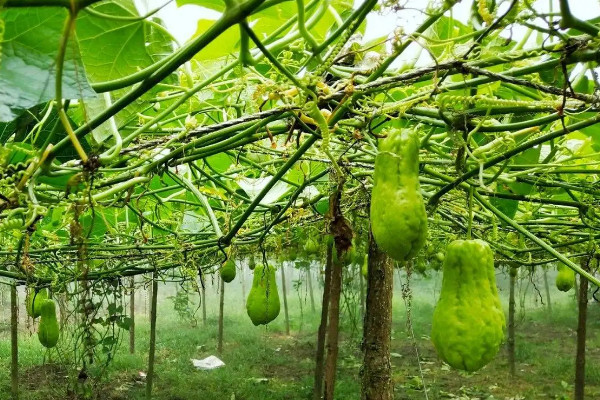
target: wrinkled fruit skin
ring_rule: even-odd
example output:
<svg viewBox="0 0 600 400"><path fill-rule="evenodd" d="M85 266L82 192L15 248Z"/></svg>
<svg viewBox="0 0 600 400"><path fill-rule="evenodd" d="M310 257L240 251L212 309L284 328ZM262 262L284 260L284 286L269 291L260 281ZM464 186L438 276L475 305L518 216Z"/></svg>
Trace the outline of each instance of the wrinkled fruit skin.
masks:
<svg viewBox="0 0 600 400"><path fill-rule="evenodd" d="M440 358L454 368L472 372L481 368L491 361L497 353L505 335L505 317L496 286L493 253L486 241L478 240L455 240L448 245L443 267L443 279L441 293L433 315L431 338Z"/></svg>
<svg viewBox="0 0 600 400"><path fill-rule="evenodd" d="M35 319L41 315L41 306L44 301L48 298L48 291L44 288L40 290L36 293L34 288L30 288L26 300L26 308L27 314L31 317Z"/></svg>
<svg viewBox="0 0 600 400"><path fill-rule="evenodd" d="M38 329L38 338L40 342L44 347L49 348L56 346L59 338L59 327L56 315L56 307L54 301L49 299L47 299L42 302L40 323Z"/></svg>
<svg viewBox="0 0 600 400"><path fill-rule="evenodd" d="M234 279L236 275L236 267L234 261L230 258L223 264L220 270L220 275L224 282L228 283L234 280Z"/></svg>
<svg viewBox="0 0 600 400"><path fill-rule="evenodd" d="M252 286L247 299L246 306L247 312L254 325L265 325L277 318L280 311L280 301L276 283L275 268L271 266L266 267L259 265L254 270L254 276Z"/></svg>
<svg viewBox="0 0 600 400"><path fill-rule="evenodd" d="M391 129L388 133L388 137L380 142L375 162L374 181L371 200L370 217L373 234L377 245L391 257L399 261L407 261L415 256L425 243L427 236L427 217L424 202L420 192L419 177L419 141L417 132L409 129Z"/></svg>
<svg viewBox="0 0 600 400"><path fill-rule="evenodd" d="M312 255L317 254L319 251L319 247L317 243L314 239L310 238L308 238L304 246L304 250L307 254Z"/></svg>
<svg viewBox="0 0 600 400"><path fill-rule="evenodd" d="M567 292L574 287L575 283L575 275L574 271L567 267L563 265L559 265L557 268L558 272L555 283L559 291Z"/></svg>

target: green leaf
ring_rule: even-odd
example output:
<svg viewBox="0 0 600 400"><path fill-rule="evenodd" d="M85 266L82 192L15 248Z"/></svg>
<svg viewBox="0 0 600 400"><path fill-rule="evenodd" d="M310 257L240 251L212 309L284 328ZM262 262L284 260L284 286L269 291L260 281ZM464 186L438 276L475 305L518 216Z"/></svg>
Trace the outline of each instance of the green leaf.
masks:
<svg viewBox="0 0 600 400"><path fill-rule="evenodd" d="M55 83L56 61L64 23L67 16L66 10L59 10L52 8L28 8L26 9L10 9L0 12L0 19L4 20L5 29L2 47L2 61L0 65L0 122L8 122L13 120L29 108L55 98ZM62 90L63 98L76 99L94 96L94 92L89 85L76 41L70 40L67 45L63 69Z"/></svg>
<svg viewBox="0 0 600 400"><path fill-rule="evenodd" d="M226 9L224 0L177 0L176 3L178 7L188 4L195 5L207 8L215 11L222 12Z"/></svg>
<svg viewBox="0 0 600 400"><path fill-rule="evenodd" d="M145 20L134 21L105 18L84 12L78 17L76 30L82 56L89 78L93 82L103 82L125 77L135 73L151 65L158 60L171 53L171 38ZM117 2L103 3L92 8L96 11L119 17L139 17L132 0L121 0ZM154 21L160 24L160 19Z"/></svg>
<svg viewBox="0 0 600 400"><path fill-rule="evenodd" d="M194 56L194 60L200 61L213 60L228 55L237 53L236 48L239 48L240 37L239 26L232 26L212 41ZM192 38L195 38L200 36L208 30L215 22L214 20L204 19L199 19L197 25L197 29Z"/></svg>

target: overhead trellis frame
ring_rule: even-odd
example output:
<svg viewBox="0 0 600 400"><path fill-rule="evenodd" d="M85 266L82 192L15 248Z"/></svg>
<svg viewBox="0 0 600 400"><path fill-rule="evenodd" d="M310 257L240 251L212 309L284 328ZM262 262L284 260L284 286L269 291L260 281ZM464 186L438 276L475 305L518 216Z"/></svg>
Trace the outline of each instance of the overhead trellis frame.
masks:
<svg viewBox="0 0 600 400"><path fill-rule="evenodd" d="M472 51L495 45L499 33L515 23L530 27L535 14L521 10L510 18L511 8L491 25L459 36L471 45L463 55L435 60L435 64L396 73L390 67L415 40L425 47L437 44L431 35L456 1L445 1L440 9L431 10L415 32L394 37L390 53L379 49L380 62L371 70L334 65L377 2L365 1L320 38L310 32L329 11L330 2L295 2L300 11L273 31L259 36L250 22L257 14L286 2L253 0L228 2L222 16L208 30L165 57L130 76L90 84L98 92L121 92L105 110L75 124L74 135L84 143L92 131L137 101L147 102L146 107L119 127L117 143L103 145L102 152L114 156L98 159L91 149L93 164L72 156L68 161L55 161L73 141L65 136L51 147L11 150L21 161L4 163L0 182L10 184L9 171L19 170L18 188L2 187L0 222L12 234L5 235L1 276L24 281L32 278L11 268L16 260L12 233L36 226L44 235L34 232L27 256L42 267L63 256L65 265L77 262L78 246L70 244L64 223L51 226L63 234L53 238L49 216L54 208L67 215L72 205L91 206L83 213L106 228L102 235L85 239L86 255L101 263L113 256L124 257L119 264L87 273L86 279L136 275L154 271L143 266L152 253L163 261L158 270L178 268L178 251L201 253L209 259L226 245L259 243L291 214L312 209L327 197L329 170L338 166L354 178L345 182L350 191L369 189L377 137L382 134L380 125L397 124L423 127L421 183L432 209L429 217L440 230L467 229L464 219L465 194L471 190L481 209L474 210L474 236L486 238L496 217L502 219L501 230L517 232L528 237L527 253L501 241L491 241L500 256L528 266L560 260L598 285L598 280L569 260L584 254L575 248L597 237L600 189L598 185L598 87L572 85L567 75L560 86L540 79L541 74L578 65L591 70L600 58L595 25L574 18L563 0L561 31L553 44L525 50L513 42L498 54ZM166 86L166 92L146 96L236 23L244 34L239 55L221 68L185 84ZM591 153L568 159L561 153L566 136L589 129ZM95 0L82 2L7 0L4 8L48 6L69 8L73 13L96 4ZM235 92L240 102L189 106L204 92ZM67 280L82 279L67 268L39 268L33 272L37 281L49 283L58 276ZM242 192L233 182L244 174L268 180L254 196ZM191 233L181 229L185 215L199 209L209 222ZM519 157L547 145L551 151L542 159L515 162ZM278 183L289 185L281 196L268 204L264 200ZM307 100L323 111L324 121L316 121L305 106ZM225 169L216 168L211 164L217 155L231 160ZM463 150L468 154L464 166L449 171ZM498 206L503 200L518 207L513 216ZM284 56L289 47L300 46L292 64ZM563 245L552 236L552 227L562 227ZM299 201L312 186L320 193L307 200ZM513 191L515 184L534 188L526 194ZM61 108L72 120L74 107L67 103ZM331 133L330 145L320 146L324 133ZM293 221L319 220L307 214ZM33 225L35 212L46 218ZM255 90L257 98L250 97L246 85ZM523 254L534 254L536 259L526 259ZM153 112L151 105L165 104ZM496 83L504 92L489 87ZM325 81L328 73L335 81Z"/></svg>

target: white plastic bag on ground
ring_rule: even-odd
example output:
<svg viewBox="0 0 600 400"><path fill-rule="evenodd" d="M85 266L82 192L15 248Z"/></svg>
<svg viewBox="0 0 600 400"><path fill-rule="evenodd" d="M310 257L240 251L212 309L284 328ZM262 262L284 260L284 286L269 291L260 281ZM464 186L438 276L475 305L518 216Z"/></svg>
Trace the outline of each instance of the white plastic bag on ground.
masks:
<svg viewBox="0 0 600 400"><path fill-rule="evenodd" d="M215 369L221 367L225 365L224 362L215 356L210 356L206 358L201 360L195 359L191 359L192 364L198 369L203 370L210 370Z"/></svg>

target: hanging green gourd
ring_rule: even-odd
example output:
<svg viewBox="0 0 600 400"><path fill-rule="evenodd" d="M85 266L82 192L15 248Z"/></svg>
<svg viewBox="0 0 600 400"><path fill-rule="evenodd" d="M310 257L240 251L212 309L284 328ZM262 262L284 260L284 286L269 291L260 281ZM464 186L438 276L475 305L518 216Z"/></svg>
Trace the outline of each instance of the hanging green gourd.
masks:
<svg viewBox="0 0 600 400"><path fill-rule="evenodd" d="M304 251L309 255L314 255L318 254L319 248L318 244L313 238L309 237L306 241L304 247Z"/></svg>
<svg viewBox="0 0 600 400"><path fill-rule="evenodd" d="M228 258L223 264L219 270L221 278L222 278L224 282L228 283L234 280L234 279L236 275L236 266L234 261L233 258Z"/></svg>
<svg viewBox="0 0 600 400"><path fill-rule="evenodd" d="M56 309L55 302L50 299L44 299L41 304L41 316L38 328L38 338L40 342L44 347L49 348L56 346L59 338L59 327L56 315Z"/></svg>
<svg viewBox="0 0 600 400"><path fill-rule="evenodd" d="M559 264L557 267L558 272L555 283L559 291L567 292L574 287L575 283L575 274L573 270L569 268L562 264Z"/></svg>
<svg viewBox="0 0 600 400"><path fill-rule="evenodd" d="M417 131L410 129L399 129L393 128L387 131L387 137L380 141L375 161L374 182L372 191L370 211L371 227L377 245L391 257L399 261L407 261L415 256L425 243L427 236L427 217L424 202L420 192L419 175L419 139Z"/></svg>
<svg viewBox="0 0 600 400"><path fill-rule="evenodd" d="M443 267L443 279L441 293L433 315L431 338L440 358L454 368L472 372L482 368L495 357L504 339L505 325L505 317L496 286L493 253L489 245L485 241L477 240L455 240L448 245Z"/></svg>
<svg viewBox="0 0 600 400"><path fill-rule="evenodd" d="M41 315L41 306L43 302L48 298L48 292L46 288L38 290L32 286L28 291L26 298L26 308L27 314L31 317L35 319Z"/></svg>
<svg viewBox="0 0 600 400"><path fill-rule="evenodd" d="M254 325L265 325L277 318L280 311L280 301L277 288L275 272L275 268L271 266L258 265L254 270L254 274L252 286L247 299L246 305L247 313Z"/></svg>

